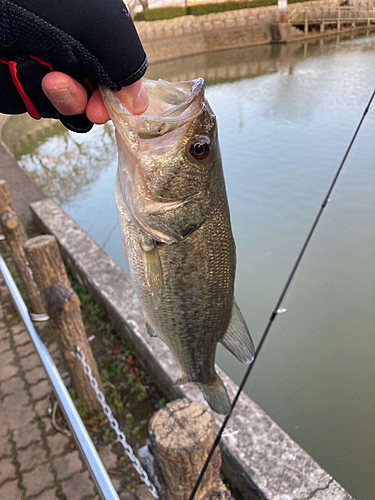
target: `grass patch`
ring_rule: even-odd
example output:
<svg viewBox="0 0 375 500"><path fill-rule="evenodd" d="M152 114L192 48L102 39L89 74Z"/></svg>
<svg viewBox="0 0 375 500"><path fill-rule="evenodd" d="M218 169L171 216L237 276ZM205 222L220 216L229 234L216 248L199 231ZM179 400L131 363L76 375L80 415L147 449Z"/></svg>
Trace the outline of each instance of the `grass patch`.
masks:
<svg viewBox="0 0 375 500"><path fill-rule="evenodd" d="M230 1L219 3L196 4L189 6L185 10L185 7L170 6L150 9L137 13L135 17L135 21L153 21L167 19L189 15L197 16L234 10L271 6L277 5L278 1L276 0L246 0L244 1ZM308 1L310 0L289 0L289 4L300 2Z"/></svg>

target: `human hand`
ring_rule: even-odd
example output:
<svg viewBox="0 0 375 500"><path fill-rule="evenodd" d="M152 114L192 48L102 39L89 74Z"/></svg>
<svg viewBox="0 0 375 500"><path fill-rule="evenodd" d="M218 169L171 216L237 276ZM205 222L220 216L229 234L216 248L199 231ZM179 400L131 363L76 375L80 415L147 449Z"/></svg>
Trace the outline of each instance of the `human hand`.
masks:
<svg viewBox="0 0 375 500"><path fill-rule="evenodd" d="M147 68L147 58L123 0L58 0L47 2L43 0L13 0L4 4L0 19L0 113L17 114L27 112L33 117L59 118L67 127L76 132L87 132L92 127L92 123L104 123L108 118L96 86L101 84L119 93L119 97L132 112L140 114L147 105L147 97L141 87L140 80Z"/></svg>
<svg viewBox="0 0 375 500"><path fill-rule="evenodd" d="M87 102L87 93L84 87L71 77L61 72L50 72L42 79L42 87L43 91L53 105L64 116L79 115L85 113L89 121L95 124L102 124L108 121L110 118L102 100L99 90L95 89ZM141 114L148 108L148 97L140 79L138 81L122 89L116 93L119 99L130 112L134 114Z"/></svg>

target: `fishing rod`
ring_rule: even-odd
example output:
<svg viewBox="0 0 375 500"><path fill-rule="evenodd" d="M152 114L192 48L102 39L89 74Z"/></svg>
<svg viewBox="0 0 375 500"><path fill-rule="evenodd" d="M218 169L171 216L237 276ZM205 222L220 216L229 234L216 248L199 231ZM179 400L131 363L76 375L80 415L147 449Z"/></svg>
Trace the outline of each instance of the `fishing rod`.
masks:
<svg viewBox="0 0 375 500"><path fill-rule="evenodd" d="M230 412L225 418L222 424L202 469L194 487L190 495L189 500L193 500L198 489L215 450L219 443L222 435L236 405L240 395L247 381L256 360L268 334L278 313L286 311L281 305L307 248L324 210L330 200L330 196L333 190L351 149L370 107L375 95L375 90L374 90L364 110L361 118L353 135L348 147L332 181L327 193L322 203L305 241L289 276L278 300L269 319L265 329L254 354L254 359L247 369L236 394L232 402Z"/></svg>

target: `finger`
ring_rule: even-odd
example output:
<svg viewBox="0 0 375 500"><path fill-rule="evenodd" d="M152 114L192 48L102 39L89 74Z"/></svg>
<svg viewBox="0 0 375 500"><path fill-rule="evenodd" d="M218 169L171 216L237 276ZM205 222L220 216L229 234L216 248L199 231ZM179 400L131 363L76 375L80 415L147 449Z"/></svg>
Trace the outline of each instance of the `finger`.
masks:
<svg viewBox="0 0 375 500"><path fill-rule="evenodd" d="M120 100L129 111L134 114L141 114L148 108L148 97L146 92L142 85L141 79L130 86L124 87L116 93ZM99 90L95 89L86 108L86 114L89 120L96 124L102 124L108 121L110 118L101 97Z"/></svg>
<svg viewBox="0 0 375 500"><path fill-rule="evenodd" d="M93 123L98 124L103 124L107 122L110 118L104 104L98 89L95 89L87 105L86 110L86 115L89 120Z"/></svg>
<svg viewBox="0 0 375 500"><path fill-rule="evenodd" d="M42 89L55 108L62 114L68 116L80 114L84 113L87 103L87 93L83 86L66 74L57 71L47 74L42 81Z"/></svg>
<svg viewBox="0 0 375 500"><path fill-rule="evenodd" d="M123 87L120 91L116 92L118 98L131 113L136 114L141 114L145 112L147 108L149 103L147 94L142 84L142 80L138 80L138 81L129 86Z"/></svg>

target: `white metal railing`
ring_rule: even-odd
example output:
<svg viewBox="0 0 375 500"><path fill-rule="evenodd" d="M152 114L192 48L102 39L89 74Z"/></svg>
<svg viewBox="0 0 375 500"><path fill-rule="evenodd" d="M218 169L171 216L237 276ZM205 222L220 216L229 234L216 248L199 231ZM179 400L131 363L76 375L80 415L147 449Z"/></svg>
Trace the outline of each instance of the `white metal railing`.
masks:
<svg viewBox="0 0 375 500"><path fill-rule="evenodd" d="M362 22L375 21L375 10L373 7L369 8L343 7L313 7L315 8L307 7L306 8L300 7L295 7L297 8L288 9L288 24L303 24L306 22L319 24L320 23L335 23L339 22L343 23L356 21L357 22Z"/></svg>

